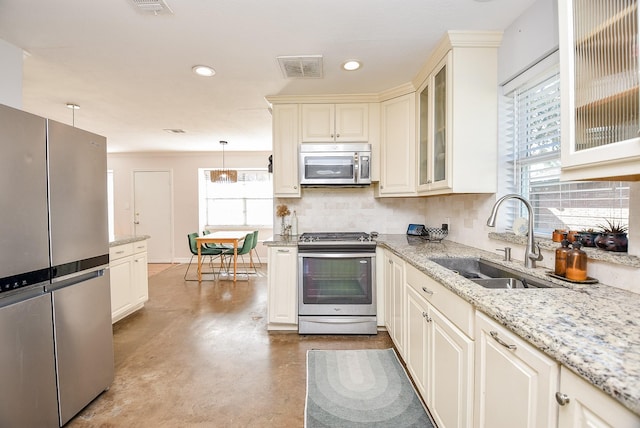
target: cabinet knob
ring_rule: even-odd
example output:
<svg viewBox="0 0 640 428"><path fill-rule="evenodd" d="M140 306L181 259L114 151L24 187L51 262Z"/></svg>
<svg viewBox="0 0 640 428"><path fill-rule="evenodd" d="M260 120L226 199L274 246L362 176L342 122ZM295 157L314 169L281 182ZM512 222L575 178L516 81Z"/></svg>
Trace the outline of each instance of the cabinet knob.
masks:
<svg viewBox="0 0 640 428"><path fill-rule="evenodd" d="M495 340L501 345L511 350L516 350L517 346L513 344L509 344L500 338L498 332L494 331L490 331L490 333L491 337Z"/></svg>
<svg viewBox="0 0 640 428"><path fill-rule="evenodd" d="M422 314L423 317L425 318L426 322L431 322L432 320L432 319L428 314L428 313L423 311Z"/></svg>
<svg viewBox="0 0 640 428"><path fill-rule="evenodd" d="M556 392L555 397L556 400L559 405L564 406L570 403L570 399L568 395L560 392Z"/></svg>
<svg viewBox="0 0 640 428"><path fill-rule="evenodd" d="M295 190L299 189L297 188L299 187L294 185L293 188Z"/></svg>
<svg viewBox="0 0 640 428"><path fill-rule="evenodd" d="M433 295L434 293L434 292L430 290L425 287L422 287L422 289L425 293L429 295Z"/></svg>
<svg viewBox="0 0 640 428"><path fill-rule="evenodd" d="M277 252L282 253L289 253L290 251L291 250L279 249L278 248Z"/></svg>

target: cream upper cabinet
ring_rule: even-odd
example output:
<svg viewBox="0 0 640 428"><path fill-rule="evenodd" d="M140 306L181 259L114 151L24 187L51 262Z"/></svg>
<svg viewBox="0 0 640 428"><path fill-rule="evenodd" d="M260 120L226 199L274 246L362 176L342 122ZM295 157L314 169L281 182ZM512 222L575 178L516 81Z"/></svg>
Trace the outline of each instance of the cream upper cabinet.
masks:
<svg viewBox="0 0 640 428"><path fill-rule="evenodd" d="M474 408L476 428L510 428L514 427L551 428L557 426L558 407L555 401L555 396L559 383L559 366L551 359L482 313L476 312L475 403Z"/></svg>
<svg viewBox="0 0 640 428"><path fill-rule="evenodd" d="M559 428L585 428L589 427L610 428L635 428L640 427L640 417L634 414L618 402L581 378L570 370L561 366L560 387L556 399L559 406Z"/></svg>
<svg viewBox="0 0 640 428"><path fill-rule="evenodd" d="M268 324L268 330L297 330L297 309L298 305L297 296L297 248L292 246L283 247L276 246L269 248L268 255Z"/></svg>
<svg viewBox="0 0 640 428"><path fill-rule="evenodd" d="M369 137L369 107L367 103L355 103L351 104L301 104L302 120L302 141L307 142L361 142L368 141Z"/></svg>
<svg viewBox="0 0 640 428"><path fill-rule="evenodd" d="M417 140L417 191L419 195L432 195L454 193L494 193L496 189L498 124L497 67L497 51L501 38L499 33L451 32L444 38L415 81L418 88L416 92Z"/></svg>
<svg viewBox="0 0 640 428"><path fill-rule="evenodd" d="M414 92L385 101L381 103L381 139L380 180L378 190L379 196L412 196L416 195L415 162L416 145L415 138L416 134L415 121L415 97Z"/></svg>
<svg viewBox="0 0 640 428"><path fill-rule="evenodd" d="M608 2L595 2L587 0L559 0L560 73L561 79L561 125L562 129L561 154L562 179L575 180L621 179L628 181L640 180L639 57L637 52L638 34L637 0L624 0Z"/></svg>
<svg viewBox="0 0 640 428"><path fill-rule="evenodd" d="M295 198L301 196L298 171L299 117L299 106L296 104L274 104L272 113L273 127L273 170L274 192L275 197Z"/></svg>

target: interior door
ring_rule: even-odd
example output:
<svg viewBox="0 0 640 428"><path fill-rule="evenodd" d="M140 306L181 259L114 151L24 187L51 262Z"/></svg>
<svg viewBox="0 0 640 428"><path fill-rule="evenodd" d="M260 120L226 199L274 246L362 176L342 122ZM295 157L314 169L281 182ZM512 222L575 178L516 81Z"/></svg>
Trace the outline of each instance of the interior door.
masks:
<svg viewBox="0 0 640 428"><path fill-rule="evenodd" d="M134 230L136 235L148 235L152 238L148 240L148 262L153 263L171 263L173 258L172 227L172 178L171 171L134 171Z"/></svg>

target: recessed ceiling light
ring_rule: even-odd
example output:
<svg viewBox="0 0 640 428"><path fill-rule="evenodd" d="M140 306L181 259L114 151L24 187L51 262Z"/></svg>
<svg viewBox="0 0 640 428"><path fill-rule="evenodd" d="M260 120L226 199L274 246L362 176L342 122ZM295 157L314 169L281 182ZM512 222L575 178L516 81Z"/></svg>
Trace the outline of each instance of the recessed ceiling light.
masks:
<svg viewBox="0 0 640 428"><path fill-rule="evenodd" d="M361 63L359 61L355 60L350 60L346 62L342 65L343 70L352 71L359 69L361 67Z"/></svg>
<svg viewBox="0 0 640 428"><path fill-rule="evenodd" d="M200 76L209 77L215 75L215 70L212 68L208 66L202 65L197 65L192 67L192 71L196 74Z"/></svg>
<svg viewBox="0 0 640 428"><path fill-rule="evenodd" d="M163 130L169 133L176 134L183 134L187 132L182 129L165 129Z"/></svg>

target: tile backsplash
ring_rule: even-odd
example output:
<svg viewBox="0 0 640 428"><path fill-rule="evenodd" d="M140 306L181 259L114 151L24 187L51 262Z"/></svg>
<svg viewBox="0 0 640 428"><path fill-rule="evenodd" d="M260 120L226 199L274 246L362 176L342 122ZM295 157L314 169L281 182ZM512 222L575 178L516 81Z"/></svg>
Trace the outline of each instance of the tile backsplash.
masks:
<svg viewBox="0 0 640 428"><path fill-rule="evenodd" d="M352 232L358 231L367 232L376 231L380 233L405 233L409 223L426 224L425 213L428 200L424 198L383 198L375 199L374 194L374 188L372 186L360 188L303 188L303 198L297 199L281 198L274 200L274 205L286 204L291 212L295 210L298 218L298 233L311 232L347 231ZM274 233L279 233L280 219L274 216ZM433 224L438 226L443 222L439 221Z"/></svg>

